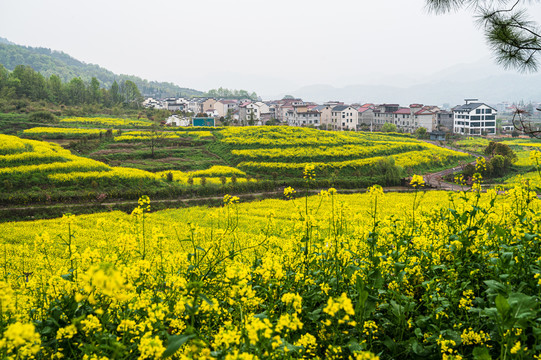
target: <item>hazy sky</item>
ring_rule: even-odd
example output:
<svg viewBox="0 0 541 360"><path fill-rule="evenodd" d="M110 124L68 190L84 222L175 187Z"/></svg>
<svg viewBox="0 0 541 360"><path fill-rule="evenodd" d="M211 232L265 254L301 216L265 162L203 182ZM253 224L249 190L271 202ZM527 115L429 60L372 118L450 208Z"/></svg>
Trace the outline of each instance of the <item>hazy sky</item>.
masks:
<svg viewBox="0 0 541 360"><path fill-rule="evenodd" d="M430 74L460 63L475 62L490 56L481 32L475 25L471 14L465 11L443 15L428 14L424 0L272 0L190 0L123 1L33 0L3 0L0 4L0 36L21 45L45 47L63 51L84 62L97 64L116 73L133 74L150 80L169 81L182 86L205 90L218 87L239 88L270 94L274 92L293 90L304 85L327 84L335 86L382 81L380 75L387 79L397 74L396 80L405 82L425 74Z"/></svg>

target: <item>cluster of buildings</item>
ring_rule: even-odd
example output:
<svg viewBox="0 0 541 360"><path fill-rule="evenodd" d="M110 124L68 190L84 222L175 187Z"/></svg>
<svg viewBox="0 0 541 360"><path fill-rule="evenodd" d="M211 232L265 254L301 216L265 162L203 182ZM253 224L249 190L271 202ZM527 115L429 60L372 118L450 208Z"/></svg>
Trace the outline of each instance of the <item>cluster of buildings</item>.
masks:
<svg viewBox="0 0 541 360"><path fill-rule="evenodd" d="M394 124L396 131L411 133L422 127L430 133L455 133L467 135L487 135L496 134L496 109L475 99L466 99L465 104L449 110L442 109L437 106L414 104L404 107L397 104L345 104L339 101L330 101L321 105L286 96L284 99L272 101L261 101L205 98L183 99L171 98L159 101L150 98L144 101L144 106L165 109L175 112L191 113L195 116L213 118L230 125L245 125L286 124L290 126L309 126L328 130L343 131L381 131L386 124ZM190 122L177 116L169 119L167 123L185 127Z"/></svg>

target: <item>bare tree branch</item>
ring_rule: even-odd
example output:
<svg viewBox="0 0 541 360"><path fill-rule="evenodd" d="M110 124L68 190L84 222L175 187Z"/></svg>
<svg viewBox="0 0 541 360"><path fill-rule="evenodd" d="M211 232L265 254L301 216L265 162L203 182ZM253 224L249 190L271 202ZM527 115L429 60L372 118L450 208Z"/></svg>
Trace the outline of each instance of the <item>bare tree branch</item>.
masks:
<svg viewBox="0 0 541 360"><path fill-rule="evenodd" d="M538 128L534 128L532 123L529 119L530 114L525 110L517 107L514 111L512 121L513 125L516 130L521 131L529 135L537 138L541 138L541 130L538 130Z"/></svg>

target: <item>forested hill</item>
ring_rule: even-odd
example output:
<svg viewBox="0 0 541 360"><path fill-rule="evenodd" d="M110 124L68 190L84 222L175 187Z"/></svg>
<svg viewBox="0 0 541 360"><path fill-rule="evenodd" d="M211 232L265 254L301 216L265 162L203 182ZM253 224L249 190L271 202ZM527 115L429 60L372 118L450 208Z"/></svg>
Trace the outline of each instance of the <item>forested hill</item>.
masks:
<svg viewBox="0 0 541 360"><path fill-rule="evenodd" d="M196 96L202 96L203 92L186 88L182 88L172 83L149 81L140 78L136 76L126 75L118 75L97 65L84 63L62 52L44 48L27 47L14 44L3 38L0 38L0 63L6 68L11 71L18 65L28 65L46 77L55 74L60 77L63 82L68 82L75 77L79 77L88 84L93 76L100 81L100 85L109 89L115 79L119 83L123 80L129 80L135 83L143 95L161 98L171 96L181 96L185 97Z"/></svg>

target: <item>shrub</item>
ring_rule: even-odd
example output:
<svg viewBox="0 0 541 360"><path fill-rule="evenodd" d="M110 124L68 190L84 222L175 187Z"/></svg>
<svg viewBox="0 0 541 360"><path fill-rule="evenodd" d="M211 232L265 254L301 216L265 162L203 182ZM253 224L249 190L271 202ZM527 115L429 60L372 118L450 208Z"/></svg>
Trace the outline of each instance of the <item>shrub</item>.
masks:
<svg viewBox="0 0 541 360"><path fill-rule="evenodd" d="M29 118L31 121L38 122L49 123L53 124L58 123L58 120L55 115L47 111L38 111L40 112L35 112L31 114L30 114Z"/></svg>

